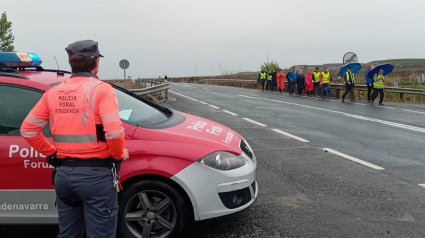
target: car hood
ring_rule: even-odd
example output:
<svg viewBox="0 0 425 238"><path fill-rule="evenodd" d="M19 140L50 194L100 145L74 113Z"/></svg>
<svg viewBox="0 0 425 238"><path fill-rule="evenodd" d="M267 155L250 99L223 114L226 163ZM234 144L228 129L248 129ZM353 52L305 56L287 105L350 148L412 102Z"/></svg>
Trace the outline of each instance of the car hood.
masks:
<svg viewBox="0 0 425 238"><path fill-rule="evenodd" d="M240 146L240 140L244 138L237 132L221 124L204 118L181 112L175 111L173 113L178 113L184 116L186 120L176 126L164 129L155 129L137 128L132 137L135 139L140 139L146 141L150 141L163 142L165 150L169 145L173 144L170 148L175 146L177 143L181 150L186 152L184 156L188 159L195 160L214 152L219 151L224 151L238 155L242 153Z"/></svg>

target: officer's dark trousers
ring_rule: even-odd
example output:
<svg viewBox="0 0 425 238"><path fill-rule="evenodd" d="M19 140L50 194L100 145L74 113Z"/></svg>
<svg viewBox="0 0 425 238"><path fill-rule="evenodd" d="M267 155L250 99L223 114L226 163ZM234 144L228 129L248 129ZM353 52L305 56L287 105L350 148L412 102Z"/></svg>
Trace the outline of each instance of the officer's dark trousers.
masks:
<svg viewBox="0 0 425 238"><path fill-rule="evenodd" d="M265 81L261 81L262 89L262 91L264 91Z"/></svg>
<svg viewBox="0 0 425 238"><path fill-rule="evenodd" d="M354 94L354 85L350 84L352 85L346 83L345 86L345 90L342 96L343 101L349 92L350 94L350 98L353 103L355 101Z"/></svg>
<svg viewBox="0 0 425 238"><path fill-rule="evenodd" d="M62 166L58 168L55 180L56 199L59 217L59 226L60 232L57 238L81 238L86 230L87 238L115 238L116 234L118 206L117 193L113 185L113 178L111 170L106 167L72 167Z"/></svg>
<svg viewBox="0 0 425 238"><path fill-rule="evenodd" d="M367 100L370 101L371 101L371 97L372 98L371 96L373 91L373 85L369 86L369 84L367 84L367 91L368 89L367 94Z"/></svg>
<svg viewBox="0 0 425 238"><path fill-rule="evenodd" d="M382 88L374 88L374 91L372 97L372 102L374 102L378 95L379 92L380 96L379 104L382 104L384 97L384 89Z"/></svg>

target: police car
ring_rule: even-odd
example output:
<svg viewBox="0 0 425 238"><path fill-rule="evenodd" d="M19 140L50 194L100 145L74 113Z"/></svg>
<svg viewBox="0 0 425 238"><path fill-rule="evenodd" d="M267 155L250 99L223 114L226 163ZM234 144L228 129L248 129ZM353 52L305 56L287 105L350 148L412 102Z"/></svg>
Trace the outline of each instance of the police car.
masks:
<svg viewBox="0 0 425 238"><path fill-rule="evenodd" d="M180 234L187 229L191 222L222 216L240 211L250 206L257 197L258 191L256 180L256 158L250 146L241 135L227 127L210 120L170 109L150 102L124 89L114 86L126 135L126 145L131 157L123 163L120 172L123 189L119 195L119 221L118 230L125 237L172 237ZM45 156L32 149L20 135L19 130L23 120L45 91L70 77L70 72L42 69L39 55L31 53L0 53L0 224L52 224L57 222L54 188L51 183L51 168L45 161ZM51 135L47 125L42 132L47 136Z"/></svg>

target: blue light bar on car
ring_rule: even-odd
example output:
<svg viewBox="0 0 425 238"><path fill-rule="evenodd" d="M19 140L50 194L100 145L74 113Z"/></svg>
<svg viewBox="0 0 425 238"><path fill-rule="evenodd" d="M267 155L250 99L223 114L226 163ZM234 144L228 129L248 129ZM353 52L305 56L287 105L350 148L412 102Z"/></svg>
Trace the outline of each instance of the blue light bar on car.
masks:
<svg viewBox="0 0 425 238"><path fill-rule="evenodd" d="M0 52L0 66L13 67L24 67L39 66L42 62L40 56L34 53L14 52Z"/></svg>

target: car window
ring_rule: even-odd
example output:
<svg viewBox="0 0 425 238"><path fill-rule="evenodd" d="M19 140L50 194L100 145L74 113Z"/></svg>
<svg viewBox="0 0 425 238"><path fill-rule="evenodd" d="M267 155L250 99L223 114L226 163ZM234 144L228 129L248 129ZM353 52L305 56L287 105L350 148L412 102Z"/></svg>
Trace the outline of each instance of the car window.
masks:
<svg viewBox="0 0 425 238"><path fill-rule="evenodd" d="M42 92L37 91L27 88L18 86L6 85L0 85L0 114L1 112L0 121L0 135L20 136L19 130L22 123L25 118L30 111L42 96ZM50 136L50 129L48 124L43 130L44 136Z"/></svg>
<svg viewBox="0 0 425 238"><path fill-rule="evenodd" d="M138 126L148 125L160 123L165 121L168 119L167 115L159 110L128 94L115 88L117 98L120 112L120 118L130 124Z"/></svg>

